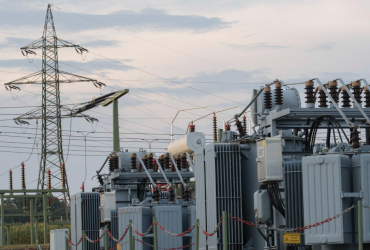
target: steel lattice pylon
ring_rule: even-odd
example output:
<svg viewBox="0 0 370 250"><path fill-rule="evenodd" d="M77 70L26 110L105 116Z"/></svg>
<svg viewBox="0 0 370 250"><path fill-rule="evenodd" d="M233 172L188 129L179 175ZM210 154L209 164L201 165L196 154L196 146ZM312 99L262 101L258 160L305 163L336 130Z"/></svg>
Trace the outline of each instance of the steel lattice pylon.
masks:
<svg viewBox="0 0 370 250"><path fill-rule="evenodd" d="M62 116L61 112L66 110L60 103L60 95L59 84L65 82L93 82L96 87L100 87L104 85L96 80L60 71L58 65L58 48L71 47L76 49L77 53L81 54L88 51L78 45L73 44L58 38L56 34L50 3L47 10L43 34L41 38L20 49L23 55L36 54L33 49L42 49L42 70L40 71L5 84L6 90L19 89L19 85L28 84L42 84L42 106L22 116L15 118L15 121L20 121L24 119L42 119L42 150L38 181L38 189L42 189L47 188L48 181L45 178L47 170L51 170L52 182L51 188L57 189L62 187L62 180L61 167L64 162L63 156L62 137L61 119L64 117L70 117L74 116L71 109L69 115ZM66 186L68 192L63 194L65 201L70 198L68 184L68 180L66 177Z"/></svg>

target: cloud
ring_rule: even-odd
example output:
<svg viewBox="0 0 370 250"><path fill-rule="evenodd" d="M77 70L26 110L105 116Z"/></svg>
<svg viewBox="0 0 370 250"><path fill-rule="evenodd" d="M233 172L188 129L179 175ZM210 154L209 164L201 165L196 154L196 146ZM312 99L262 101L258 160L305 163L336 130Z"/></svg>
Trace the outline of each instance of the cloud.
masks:
<svg viewBox="0 0 370 250"><path fill-rule="evenodd" d="M173 15L166 13L163 9L146 8L140 11L136 11L122 10L103 15L93 14L77 14L62 12L54 10L54 20L57 31L60 29L77 31L92 30L110 27L120 27L134 32L144 30L157 31L190 31L198 33L204 33L231 27L232 22L226 22L219 18L215 17L208 17L196 15ZM0 10L0 23L2 27L27 26L32 26L43 27L45 15L45 11L38 10L28 11L4 10Z"/></svg>
<svg viewBox="0 0 370 250"><path fill-rule="evenodd" d="M264 42L265 43L260 43L248 44L244 45L236 44L222 43L222 44L235 49L245 51L259 50L270 49L282 49L289 48L288 46L276 45L269 44Z"/></svg>
<svg viewBox="0 0 370 250"><path fill-rule="evenodd" d="M335 48L336 44L335 42L327 42L329 43L320 44L322 45L315 46L307 50L307 52L311 52L326 51L331 50Z"/></svg>
<svg viewBox="0 0 370 250"><path fill-rule="evenodd" d="M0 45L4 47L20 47L18 48L25 46L33 41L32 39L23 38L11 37L5 37L3 42L2 40L0 43Z"/></svg>

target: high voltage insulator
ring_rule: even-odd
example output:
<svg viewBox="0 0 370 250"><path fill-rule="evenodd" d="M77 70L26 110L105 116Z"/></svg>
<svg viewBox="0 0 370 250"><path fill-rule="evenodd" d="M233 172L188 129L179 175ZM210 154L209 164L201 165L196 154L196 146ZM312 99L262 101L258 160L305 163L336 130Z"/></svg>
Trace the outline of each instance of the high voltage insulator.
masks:
<svg viewBox="0 0 370 250"><path fill-rule="evenodd" d="M182 168L181 163L181 156L179 155L178 154L175 158L176 163L178 170L181 170L181 166Z"/></svg>
<svg viewBox="0 0 370 250"><path fill-rule="evenodd" d="M147 164L147 168L148 170L152 170L154 171L153 156L153 155L154 154L151 153L147 154L147 162L146 166Z"/></svg>
<svg viewBox="0 0 370 250"><path fill-rule="evenodd" d="M282 85L280 81L276 81L275 84L275 105L283 105L283 94Z"/></svg>
<svg viewBox="0 0 370 250"><path fill-rule="evenodd" d="M136 153L134 153L130 155L131 169L132 170L136 171L137 169L136 164L137 166L137 157Z"/></svg>
<svg viewBox="0 0 370 250"><path fill-rule="evenodd" d="M328 84L329 91L330 95L337 104L339 100L338 91L337 93L338 88L337 86L337 82L335 79L334 81L330 81ZM331 104L331 101L330 102Z"/></svg>
<svg viewBox="0 0 370 250"><path fill-rule="evenodd" d="M267 87L264 87L264 107L266 110L270 110L272 107L271 89L269 86L265 86Z"/></svg>
<svg viewBox="0 0 370 250"><path fill-rule="evenodd" d="M365 108L369 108L370 106L370 92L368 88L366 87L368 86L364 86L365 104Z"/></svg>
<svg viewBox="0 0 370 250"><path fill-rule="evenodd" d="M114 172L116 168L117 170L119 167L119 161L118 157L116 153L113 153L115 154L109 156L109 170L110 172Z"/></svg>
<svg viewBox="0 0 370 250"><path fill-rule="evenodd" d="M217 142L217 120L215 114L213 117L213 138L214 142Z"/></svg>
<svg viewBox="0 0 370 250"><path fill-rule="evenodd" d="M360 147L360 143L359 132L357 128L353 128L352 132L351 130L351 135L352 145L353 149L356 149Z"/></svg>
<svg viewBox="0 0 370 250"><path fill-rule="evenodd" d="M154 200L155 202L159 202L160 200L159 190L158 186L154 188Z"/></svg>
<svg viewBox="0 0 370 250"><path fill-rule="evenodd" d="M315 102L314 89L314 82L311 80L305 82L305 86L306 92L305 91L306 97L306 102L308 105L306 106L314 107Z"/></svg>
<svg viewBox="0 0 370 250"><path fill-rule="evenodd" d="M190 191L189 187L187 187L184 189L184 193L183 198L185 202L189 202L190 200Z"/></svg>
<svg viewBox="0 0 370 250"><path fill-rule="evenodd" d="M195 132L195 125L191 124L190 126L189 124L189 128L190 132Z"/></svg>
<svg viewBox="0 0 370 250"><path fill-rule="evenodd" d="M65 165L63 162L61 170L62 174L61 172L62 176L62 188L64 189L66 185L65 186L66 182L66 174Z"/></svg>
<svg viewBox="0 0 370 250"><path fill-rule="evenodd" d="M161 166L164 171L165 165L165 160L164 155L160 155L158 158L159 163Z"/></svg>
<svg viewBox="0 0 370 250"><path fill-rule="evenodd" d="M104 184L104 182L102 177L97 171L97 177L100 184L101 185L103 186Z"/></svg>
<svg viewBox="0 0 370 250"><path fill-rule="evenodd" d="M340 90L341 90L342 94L341 99L342 97L342 107L351 107L350 101L350 97L346 90L344 86L342 86Z"/></svg>
<svg viewBox="0 0 370 250"><path fill-rule="evenodd" d="M52 171L48 170L48 188L50 191L51 187L51 172ZM48 197L47 206L50 207L51 203L51 199L52 198Z"/></svg>
<svg viewBox="0 0 370 250"><path fill-rule="evenodd" d="M352 93L356 101L360 104L362 103L361 96L361 82L359 81L355 81L351 83L353 91Z"/></svg>
<svg viewBox="0 0 370 250"><path fill-rule="evenodd" d="M169 202L174 202L175 198L175 192L172 186L169 191Z"/></svg>
<svg viewBox="0 0 370 250"><path fill-rule="evenodd" d="M247 129L246 116L243 116L243 130L246 135L247 133Z"/></svg>
<svg viewBox="0 0 370 250"><path fill-rule="evenodd" d="M9 189L12 190L13 190L13 183L12 172L10 169L9 174Z"/></svg>
<svg viewBox="0 0 370 250"><path fill-rule="evenodd" d="M146 168L148 169L148 159L147 155L144 155L142 158L142 160Z"/></svg>
<svg viewBox="0 0 370 250"><path fill-rule="evenodd" d="M181 156L181 169L188 169L189 171L189 166L188 164L187 157L186 153L183 153Z"/></svg>
<svg viewBox="0 0 370 250"><path fill-rule="evenodd" d="M170 171L171 171L170 160L170 156L167 152L165 155L164 153L164 164L165 170Z"/></svg>
<svg viewBox="0 0 370 250"><path fill-rule="evenodd" d="M325 107L329 106L327 104L327 97L324 91L321 87L321 86L318 87L319 99L319 106L317 107Z"/></svg>
<svg viewBox="0 0 370 250"><path fill-rule="evenodd" d="M245 136L244 128L243 127L241 122L236 118L235 120L235 124L237 127L238 132L239 130L239 136L241 137Z"/></svg>
<svg viewBox="0 0 370 250"><path fill-rule="evenodd" d="M26 189L25 174L25 165L22 161L21 168L21 177L22 185L22 189ZM27 205L27 199L25 198L23 198L23 209L24 211ZM26 192L23 194L26 195Z"/></svg>

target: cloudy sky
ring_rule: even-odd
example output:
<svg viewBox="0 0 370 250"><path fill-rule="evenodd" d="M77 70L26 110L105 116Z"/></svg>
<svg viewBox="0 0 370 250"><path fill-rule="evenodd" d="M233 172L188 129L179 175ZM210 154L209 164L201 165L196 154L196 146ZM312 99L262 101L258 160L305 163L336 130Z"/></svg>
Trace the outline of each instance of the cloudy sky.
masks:
<svg viewBox="0 0 370 250"><path fill-rule="evenodd" d="M0 81L5 83L41 69L40 50L36 56L27 58L22 55L19 48L41 37L48 2L52 4L56 31L59 38L87 48L90 52L82 57L71 48L59 49L59 65L61 70L96 79L108 85L102 92L89 83L66 84L61 86L61 103L71 105L90 100L112 90L129 88L130 94L121 99L119 104L121 141L122 149L148 148L148 142L141 139L160 139L152 143L153 151L159 153L164 151L170 138L170 123L178 110L207 106L219 110L237 107L221 114L226 121L250 100L252 89L279 78L289 84L315 77L325 81L340 77L347 81L368 77L369 14L370 2L365 0L346 1L342 0L227 0L192 0L184 1L162 0L120 1L116 0L102 1L91 0L74 1L8 0L0 2L0 16ZM34 133L41 128L32 120L29 126L20 127L11 120L41 104L41 86L25 86L19 91L0 90L0 154L2 159L0 188L8 188L8 169L16 167L26 159L27 188L35 188L39 165L40 135ZM85 157L83 136L76 131L97 131L87 137L87 172L86 189L90 190L98 181L91 179L104 162L106 156L112 149L112 128L111 107L100 107L86 113L100 121L92 125L83 119L63 120L64 151L71 192L77 193L85 175ZM199 109L181 113L175 123L176 137L184 134L188 123L200 116L210 113L210 109ZM212 132L211 118L196 122L198 131L204 132L209 140ZM14 170L15 188L20 188L20 168ZM220 119L218 125L223 126ZM33 148L35 137L37 142Z"/></svg>

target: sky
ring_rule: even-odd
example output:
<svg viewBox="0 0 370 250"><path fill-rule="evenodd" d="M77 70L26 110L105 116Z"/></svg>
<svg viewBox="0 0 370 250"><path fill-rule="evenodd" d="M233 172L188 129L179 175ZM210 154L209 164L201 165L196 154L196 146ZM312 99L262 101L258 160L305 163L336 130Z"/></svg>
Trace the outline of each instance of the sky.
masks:
<svg viewBox="0 0 370 250"><path fill-rule="evenodd" d="M41 37L48 3L52 4L53 17L58 38L80 45L90 52L80 56L73 48L63 48L58 51L60 70L95 79L108 85L102 90L89 83L61 84L61 104L72 106L78 103L85 102L114 90L129 89L129 94L120 99L119 104L121 143L122 150L149 149L149 141L158 139L151 144L153 153L164 153L170 138L170 124L177 112L182 109L199 108L180 112L174 123L175 139L183 135L189 122L212 112L210 107L216 110L231 109L221 113L225 122L249 103L253 89L277 79L290 83L300 82L317 77L323 82L339 78L349 81L370 77L368 72L369 16L370 1L363 0L346 1L342 0L257 0L192 0L184 1L160 0L120 1L116 0L100 1L93 0L73 1L8 0L0 2L0 83L6 83L41 69L41 51L35 51L37 56L23 57L19 48ZM0 176L0 189L8 189L8 170L13 167L14 188L21 188L19 163L25 160L27 188L36 188L41 147L40 136L41 121L32 120L29 125L18 126L12 119L41 105L41 86L29 85L10 92L0 87L0 156L2 160ZM94 109L85 113L100 121L92 124L82 118L64 119L62 123L64 155L71 194L78 193L86 174L85 188L87 192L98 183L94 176L112 150L112 107L108 106ZM195 123L197 131L205 133L207 139L212 140L212 115ZM95 132L87 135L85 160L85 143L83 135L77 131ZM218 126L222 128L222 120L218 119ZM298 85L302 98L304 90Z"/></svg>

